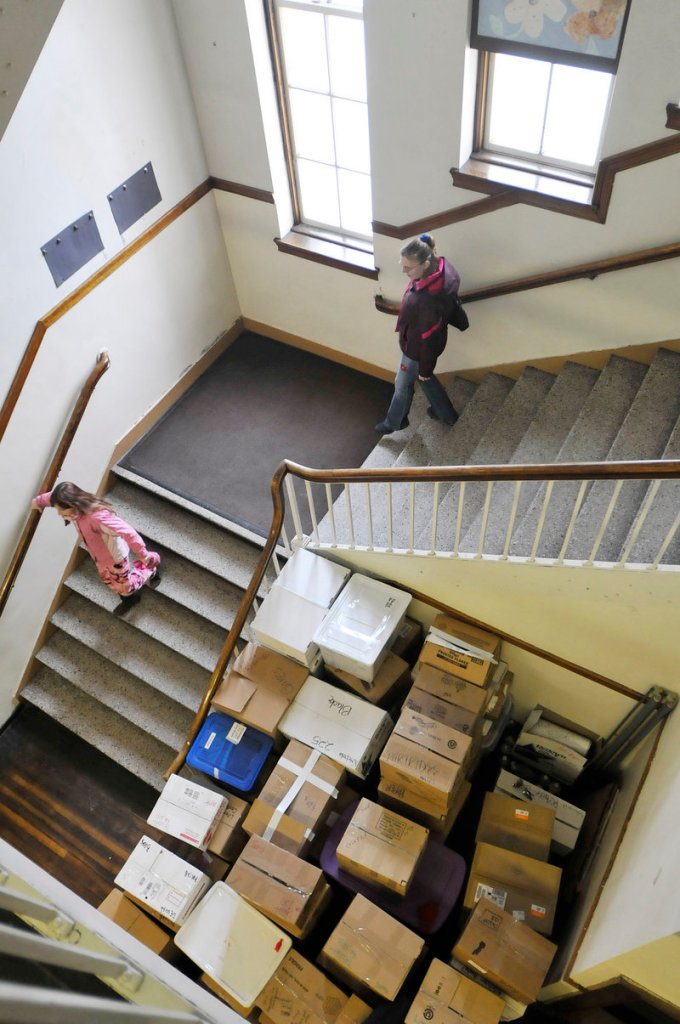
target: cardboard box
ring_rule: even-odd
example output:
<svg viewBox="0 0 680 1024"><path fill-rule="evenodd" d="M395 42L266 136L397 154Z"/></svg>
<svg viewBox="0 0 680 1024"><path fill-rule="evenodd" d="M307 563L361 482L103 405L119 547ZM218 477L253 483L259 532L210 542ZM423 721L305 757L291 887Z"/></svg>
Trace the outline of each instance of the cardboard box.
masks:
<svg viewBox="0 0 680 1024"><path fill-rule="evenodd" d="M461 1024L465 1020L477 1024L498 1024L504 1008L504 1000L440 960L434 958L405 1019L405 1024Z"/></svg>
<svg viewBox="0 0 680 1024"><path fill-rule="evenodd" d="M241 826L250 808L249 802L229 792L227 805L224 809L221 817L216 824L214 832L208 844L208 850L227 861L232 861L236 859L244 847L248 837Z"/></svg>
<svg viewBox="0 0 680 1024"><path fill-rule="evenodd" d="M360 801L336 850L337 861L341 868L356 877L365 879L400 895L405 895L425 849L429 834L428 829L363 797Z"/></svg>
<svg viewBox="0 0 680 1024"><path fill-rule="evenodd" d="M194 868L186 861L166 849L147 836L143 836L114 880L117 885L137 900L157 913L160 918L178 926L182 923L212 883L208 876Z"/></svg>
<svg viewBox="0 0 680 1024"><path fill-rule="evenodd" d="M272 586L283 588L325 609L329 609L352 574L350 569L337 563L326 557L303 548L297 548L288 560Z"/></svg>
<svg viewBox="0 0 680 1024"><path fill-rule="evenodd" d="M548 860L555 816L554 810L544 806L533 806L519 798L491 792L487 792L485 797L476 835L476 841L488 843L508 850L544 861Z"/></svg>
<svg viewBox="0 0 680 1024"><path fill-rule="evenodd" d="M366 778L392 728L392 721L387 713L359 697L310 676L294 699L280 724L281 732L287 737L301 741L336 761L359 778Z"/></svg>
<svg viewBox="0 0 680 1024"><path fill-rule="evenodd" d="M525 1004L530 1004L536 1000L558 947L509 913L502 910L486 899L481 899L477 905L453 950L455 956L489 981L499 986L503 992Z"/></svg>
<svg viewBox="0 0 680 1024"><path fill-rule="evenodd" d="M259 995L257 1005L273 1024L336 1024L348 1000L347 995L318 968L295 950L291 949L271 980Z"/></svg>
<svg viewBox="0 0 680 1024"><path fill-rule="evenodd" d="M404 701L404 707L429 717L461 732L469 736L477 742L481 736L481 729L483 718L481 712L472 711L421 688L420 683L425 681L420 671ZM481 693L485 692L476 688Z"/></svg>
<svg viewBox="0 0 680 1024"><path fill-rule="evenodd" d="M414 793L401 783L381 779L378 785L378 799L381 804L405 816L429 829L433 833L444 838L448 836L470 792L471 783L464 779L457 788L451 806L446 810L441 812L434 808L430 800L425 799Z"/></svg>
<svg viewBox="0 0 680 1024"><path fill-rule="evenodd" d="M330 680L357 693L373 704L384 706L409 687L411 681L408 663L391 651L388 651L383 662L378 669L372 681L368 682L351 673L329 665L325 665L325 671Z"/></svg>
<svg viewBox="0 0 680 1024"><path fill-rule="evenodd" d="M485 843L479 842L476 847L464 900L464 907L471 908L481 899L485 898L544 935L551 935L561 877L561 869L550 864Z"/></svg>
<svg viewBox="0 0 680 1024"><path fill-rule="evenodd" d="M252 836L238 859L229 872L226 881L230 887L266 916L295 937L304 937L315 922L314 913L318 911L330 890L321 869L257 836Z"/></svg>
<svg viewBox="0 0 680 1024"><path fill-rule="evenodd" d="M368 1018L372 1011L372 1007L362 1000L356 994L352 994L347 1001L336 1019L335 1024L362 1024Z"/></svg>
<svg viewBox="0 0 680 1024"><path fill-rule="evenodd" d="M114 889L105 898L97 909L115 923L162 958L170 961L177 958L179 952L174 944L173 937L150 918L136 905L127 898L121 891Z"/></svg>
<svg viewBox="0 0 680 1024"><path fill-rule="evenodd" d="M255 1021L260 1019L259 1011L255 999L247 1006L241 1003L229 992L213 978L208 973L202 973L199 977L200 983L234 1010L244 1019L248 1021Z"/></svg>
<svg viewBox="0 0 680 1024"><path fill-rule="evenodd" d="M415 620L407 616L394 637L391 647L392 652L406 661L410 666L414 663L417 657L422 641L422 637L423 633L421 624Z"/></svg>
<svg viewBox="0 0 680 1024"><path fill-rule="evenodd" d="M438 754L464 768L471 752L472 740L468 735L434 719L404 707L394 729L394 733L408 739L427 750Z"/></svg>
<svg viewBox="0 0 680 1024"><path fill-rule="evenodd" d="M480 716L484 713L489 697L488 689L480 687L450 672L444 668L421 663L413 679L413 686L431 694L440 700L467 710L471 712L476 716Z"/></svg>
<svg viewBox="0 0 680 1024"><path fill-rule="evenodd" d="M419 665L426 664L445 669L452 673L480 686L486 685L500 654L501 640L498 636L451 616L440 614L435 619L419 657Z"/></svg>
<svg viewBox="0 0 680 1024"><path fill-rule="evenodd" d="M441 813L447 811L451 805L457 787L465 776L461 766L437 753L430 751L399 735L393 734L387 742L380 757L380 773L383 780L401 783L423 799L431 802L431 806Z"/></svg>
<svg viewBox="0 0 680 1024"><path fill-rule="evenodd" d="M227 672L212 699L212 707L223 711L240 721L272 736L276 735L278 722L308 676L307 668L285 656L258 644L248 643L236 660L231 671Z"/></svg>
<svg viewBox="0 0 680 1024"><path fill-rule="evenodd" d="M302 855L307 851L317 832L336 803L345 777L344 769L331 759L297 740L291 740L274 768L243 822L244 831L250 835L258 835L270 842L297 855Z"/></svg>
<svg viewBox="0 0 680 1024"><path fill-rule="evenodd" d="M361 895L357 894L319 954L317 962L361 997L370 1000L376 995L393 1001L425 948L424 940Z"/></svg>
<svg viewBox="0 0 680 1024"><path fill-rule="evenodd" d="M516 743L518 754L524 754L534 760L539 769L569 784L573 783L579 776L596 747L599 738L597 734L540 705L536 705L528 715Z"/></svg>
<svg viewBox="0 0 680 1024"><path fill-rule="evenodd" d="M252 635L259 643L304 665L313 672L321 663L321 655L318 643L312 638L328 613L326 609L282 587L273 586L261 604L250 626Z"/></svg>
<svg viewBox="0 0 680 1024"><path fill-rule="evenodd" d="M372 681L377 670L384 659L403 623L412 595L380 581L355 572L315 632L314 639L319 646L325 663L348 672L368 682Z"/></svg>
<svg viewBox="0 0 680 1024"><path fill-rule="evenodd" d="M181 840L198 849L205 850L213 834L216 823L222 815L227 802L226 797L185 778L172 774L165 785L147 820L149 824L170 835Z"/></svg>
<svg viewBox="0 0 680 1024"><path fill-rule="evenodd" d="M534 806L539 805L552 809L555 813L552 837L552 844L555 851L562 854L568 853L575 847L577 839L585 818L585 811L573 805L562 798L525 780L505 770L501 770L496 785L496 791L529 802Z"/></svg>

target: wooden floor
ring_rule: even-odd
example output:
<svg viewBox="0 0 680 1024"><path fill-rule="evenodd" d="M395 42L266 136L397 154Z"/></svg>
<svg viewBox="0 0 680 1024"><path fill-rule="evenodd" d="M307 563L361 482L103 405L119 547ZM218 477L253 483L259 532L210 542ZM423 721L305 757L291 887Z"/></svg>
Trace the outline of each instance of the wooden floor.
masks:
<svg viewBox="0 0 680 1024"><path fill-rule="evenodd" d="M95 907L113 887L113 880L142 834L159 835L146 824L146 819L158 795L154 790L32 706L21 705L0 733L0 836Z"/></svg>

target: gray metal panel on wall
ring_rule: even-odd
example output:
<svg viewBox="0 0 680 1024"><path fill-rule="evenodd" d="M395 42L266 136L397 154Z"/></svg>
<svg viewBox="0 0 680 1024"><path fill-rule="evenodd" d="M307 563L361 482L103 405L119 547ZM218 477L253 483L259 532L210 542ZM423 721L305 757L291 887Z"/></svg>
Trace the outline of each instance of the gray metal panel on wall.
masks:
<svg viewBox="0 0 680 1024"><path fill-rule="evenodd" d="M74 222L63 229L56 236L40 247L57 287L80 269L104 248L93 212L89 211Z"/></svg>
<svg viewBox="0 0 680 1024"><path fill-rule="evenodd" d="M114 190L107 196L118 229L121 234L146 213L161 201L161 194L155 176L152 164L149 162Z"/></svg>

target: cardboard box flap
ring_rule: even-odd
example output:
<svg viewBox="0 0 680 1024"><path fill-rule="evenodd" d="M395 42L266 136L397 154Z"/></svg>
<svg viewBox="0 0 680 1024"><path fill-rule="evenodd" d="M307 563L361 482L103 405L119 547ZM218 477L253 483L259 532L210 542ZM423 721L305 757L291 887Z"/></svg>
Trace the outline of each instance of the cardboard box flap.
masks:
<svg viewBox="0 0 680 1024"><path fill-rule="evenodd" d="M306 667L288 657L260 644L249 642L233 662L233 670L242 676L279 693L291 701L309 675Z"/></svg>
<svg viewBox="0 0 680 1024"><path fill-rule="evenodd" d="M500 637L464 621L441 613L435 617L432 627L432 632L446 640L452 641L462 649L478 657L495 661L501 645Z"/></svg>
<svg viewBox="0 0 680 1024"><path fill-rule="evenodd" d="M225 711L238 713L243 712L250 700L257 690L257 685L248 679L231 670L225 677L215 693L213 700Z"/></svg>

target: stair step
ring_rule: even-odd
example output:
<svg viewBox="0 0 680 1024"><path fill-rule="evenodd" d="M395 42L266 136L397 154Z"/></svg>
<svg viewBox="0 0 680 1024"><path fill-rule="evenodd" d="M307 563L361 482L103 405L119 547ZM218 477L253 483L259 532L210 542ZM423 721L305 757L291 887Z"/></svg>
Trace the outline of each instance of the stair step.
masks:
<svg viewBox="0 0 680 1024"><path fill-rule="evenodd" d="M218 657L226 638L226 631L162 594L163 582L158 590L154 591L144 588L142 592L141 601L125 614L124 622L160 642L210 672L214 669ZM66 586L111 613L118 603L118 597L102 583L91 560L86 558L66 580Z"/></svg>
<svg viewBox="0 0 680 1024"><path fill-rule="evenodd" d="M36 655L38 661L87 694L113 713L128 720L176 751L182 746L194 716L193 711L179 704L106 659L65 633L57 630Z"/></svg>
<svg viewBox="0 0 680 1024"><path fill-rule="evenodd" d="M649 368L607 456L607 461L649 460L661 458L680 413L680 354L660 348ZM648 486L645 480L625 482L618 496L615 508L593 558L602 561L616 561L620 556L622 548ZM598 481L593 484L581 508L567 552L566 558L582 560L590 558L592 549L615 487L615 482Z"/></svg>
<svg viewBox="0 0 680 1024"><path fill-rule="evenodd" d="M611 356L602 370L577 419L558 454L557 462L601 461L606 458L647 371L645 365L617 356ZM537 551L537 557L554 558L559 556L580 487L579 481L560 481L554 485L544 528ZM525 556L531 553L546 491L546 484L541 484L529 508L514 533L510 548L510 555Z"/></svg>
<svg viewBox="0 0 680 1024"><path fill-rule="evenodd" d="M510 460L511 464L522 465L548 463L555 460L598 376L598 371L580 364L569 362L561 369L540 408ZM484 548L485 554L498 555L503 553L515 492L515 483L495 482L488 514ZM524 481L521 488L515 520L519 524L540 486L540 482ZM481 510L460 542L460 551L477 552L479 545L482 517Z"/></svg>
<svg viewBox="0 0 680 1024"><path fill-rule="evenodd" d="M656 560L660 548L669 532L675 523L680 507L680 480L666 480L661 483L629 555L629 561L651 565ZM680 566L680 528L678 528L661 559L661 564ZM680 418L674 428L663 454L663 459L680 460ZM630 535L635 529L638 516L631 526ZM654 485L648 484L649 489Z"/></svg>
<svg viewBox="0 0 680 1024"><path fill-rule="evenodd" d="M209 672L149 636L140 644L138 631L122 618L118 618L74 592L52 615L51 622L66 634L95 651L103 658L136 677L163 694L194 712L197 710L210 678Z"/></svg>
<svg viewBox="0 0 680 1024"><path fill-rule="evenodd" d="M46 666L41 666L21 692L21 698L33 704L95 748L156 789L161 790L164 784L163 775L174 758L176 751L162 743L154 736L113 712Z"/></svg>

